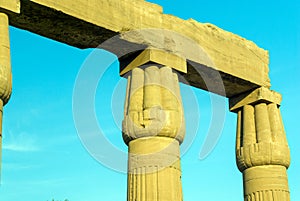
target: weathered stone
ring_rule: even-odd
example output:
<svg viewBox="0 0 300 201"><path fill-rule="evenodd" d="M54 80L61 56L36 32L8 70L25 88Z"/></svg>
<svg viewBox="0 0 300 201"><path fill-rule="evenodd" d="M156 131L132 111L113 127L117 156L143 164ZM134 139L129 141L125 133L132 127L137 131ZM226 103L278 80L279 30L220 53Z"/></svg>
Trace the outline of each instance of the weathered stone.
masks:
<svg viewBox="0 0 300 201"><path fill-rule="evenodd" d="M123 125L123 139L129 145L128 200L173 200L182 201L179 144L184 140L185 130L183 112L177 77L172 68L184 73L185 83L225 96L230 97L230 110L238 114L238 121L236 147L236 156L238 168L243 172L245 200L252 201L274 200L289 201L289 194L286 171L290 163L290 156L279 108L281 98L280 94L271 91L268 73L269 56L268 52L258 47L252 42L210 24L203 24L191 19L183 20L171 15L164 14L160 6L140 0L91 0L87 1L81 0L0 0L0 36L0 123L1 125L3 106L9 99L11 92L11 78L7 14L12 25L79 48L102 48L118 55L121 67L121 74L131 71L129 76ZM2 134L0 125L0 138Z"/></svg>
<svg viewBox="0 0 300 201"><path fill-rule="evenodd" d="M173 73L171 68L167 67L158 68L153 64L141 66L132 70L131 74L128 78L128 84L124 114L123 129L123 136L124 140L127 144L132 140L144 137L150 137L157 136L175 138L181 143L182 143L185 133L185 128L182 104L180 95L178 79L176 73Z"/></svg>
<svg viewBox="0 0 300 201"><path fill-rule="evenodd" d="M145 49L141 54L137 56L134 60L122 69L122 66L121 69L120 75L123 75L128 72L137 67L151 62L164 65L164 66L168 66L180 72L187 73L187 67L185 58L183 58L175 54L173 54L157 49Z"/></svg>
<svg viewBox="0 0 300 201"><path fill-rule="evenodd" d="M170 67L164 67L158 64L150 64L135 68L131 71L128 79L128 83L124 114L123 127L123 137L125 142L128 146L129 155L128 160L128 190L127 201L144 201L148 200L157 201L163 200L182 201L181 175L179 146L182 142L185 134L185 128L182 105L179 88L179 84L177 76Z"/></svg>
<svg viewBox="0 0 300 201"><path fill-rule="evenodd" d="M9 13L11 25L28 30L46 37L74 46L81 48L93 48L114 36L120 34L119 39L124 45L118 45L111 44L105 47L101 46L119 56L123 56L124 51L136 47L145 49L149 47L159 49L180 55L188 61L188 72L185 76L188 83L193 86L208 90L202 77L199 72L211 75L215 72L222 78L225 88L225 92L217 87L211 87L209 90L224 96L231 97L244 92L263 86L269 87L268 66L269 61L268 52L258 47L252 42L210 24L203 24L191 19L189 20L183 20L171 15L163 14L160 6L143 1L135 0L125 0L121 1L117 0L108 1L98 0L85 1L81 0L66 0L62 1L50 0L21 0L21 14ZM192 41L188 44L182 43L182 37ZM125 34L129 31L135 31L135 34ZM217 79L215 75L210 79ZM145 30L143 32L135 30Z"/></svg>
<svg viewBox="0 0 300 201"><path fill-rule="evenodd" d="M2 13L0 13L0 172L1 174L1 169L2 147L2 125L3 107L8 101L11 95L12 87L12 81L10 57L10 48L9 35L8 18L6 14Z"/></svg>
<svg viewBox="0 0 300 201"><path fill-rule="evenodd" d="M235 112L242 107L249 104L253 104L257 102L274 103L278 105L280 105L282 98L280 94L265 87L261 87L257 89L250 92L244 93L237 96L233 97L229 99L229 103L230 111Z"/></svg>
<svg viewBox="0 0 300 201"><path fill-rule="evenodd" d="M244 201L274 201L278 200L283 201L290 201L290 197L287 177L286 168L282 166L271 165L267 166L258 166L247 169L243 172L244 184Z"/></svg>
<svg viewBox="0 0 300 201"><path fill-rule="evenodd" d="M253 201L276 200L289 201L289 192L286 171L290 164L290 153L280 113L279 106L281 99L281 95L268 89L262 88L246 95L243 95L232 101L231 110L238 113L238 119L236 145L236 159L239 170L243 173L244 183L244 192L245 200Z"/></svg>
<svg viewBox="0 0 300 201"><path fill-rule="evenodd" d="M182 201L183 199L182 193L181 176L180 160L179 145L178 141L172 138L164 137L147 137L134 140L129 143L128 170L128 182L127 201L165 201L169 200L176 201Z"/></svg>
<svg viewBox="0 0 300 201"><path fill-rule="evenodd" d="M20 13L20 0L0 0L0 9L4 9L8 11L16 13Z"/></svg>
<svg viewBox="0 0 300 201"><path fill-rule="evenodd" d="M0 98L3 102L5 104L7 103L10 97L12 88L12 78L11 72L10 51L9 31L8 26L8 18L6 14L0 13Z"/></svg>

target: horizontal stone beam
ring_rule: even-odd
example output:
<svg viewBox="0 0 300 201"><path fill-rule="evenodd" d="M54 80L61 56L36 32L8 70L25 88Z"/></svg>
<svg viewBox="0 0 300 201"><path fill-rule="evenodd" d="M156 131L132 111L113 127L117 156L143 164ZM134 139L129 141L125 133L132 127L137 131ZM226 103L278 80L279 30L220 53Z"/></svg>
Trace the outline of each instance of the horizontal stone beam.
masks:
<svg viewBox="0 0 300 201"><path fill-rule="evenodd" d="M187 72L184 76L187 82L193 86L214 92L229 97L263 86L270 87L268 72L269 57L268 52L260 48L252 42L210 24L199 23L192 19L184 20L174 16L165 14L160 6L141 0L112 0L108 1L102 0L19 0L0 0L0 11L9 14L11 25L79 48L95 48L112 37L118 36L118 43L107 43L101 47L121 57L120 62L132 62L135 55L140 53L133 52L124 55L133 48L140 52L149 47L176 54L183 57L188 61ZM214 82L216 72L223 80L225 88L224 94L219 86L213 87L207 87L206 82L201 75L206 74ZM182 38L186 39L193 47L182 42Z"/></svg>

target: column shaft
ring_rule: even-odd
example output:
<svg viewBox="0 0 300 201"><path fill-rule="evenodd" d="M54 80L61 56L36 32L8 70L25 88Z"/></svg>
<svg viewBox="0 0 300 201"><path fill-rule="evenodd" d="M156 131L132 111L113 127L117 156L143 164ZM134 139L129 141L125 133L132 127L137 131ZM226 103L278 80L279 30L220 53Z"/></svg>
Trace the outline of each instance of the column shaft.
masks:
<svg viewBox="0 0 300 201"><path fill-rule="evenodd" d="M265 166L257 166L246 169L243 173L244 183L244 189L245 201L286 201L290 200L288 185L288 181L286 172L286 168L284 166L276 165L267 165Z"/></svg>
<svg viewBox="0 0 300 201"><path fill-rule="evenodd" d="M151 65L133 69L128 80L127 94L125 104L125 115L123 123L123 138L128 147L128 186L127 201L182 201L180 158L179 144L182 143L185 133L183 112L178 80L177 74L169 67L162 67L159 65Z"/></svg>
<svg viewBox="0 0 300 201"><path fill-rule="evenodd" d="M134 140L129 143L129 157L128 164L129 162L128 173L128 201L134 201L182 201L181 177L179 147L178 141L171 138L163 137L148 137ZM149 149L145 149L145 147L149 147Z"/></svg>
<svg viewBox="0 0 300 201"><path fill-rule="evenodd" d="M237 147L236 153L238 169L243 173L244 195L244 201L290 201L287 175L286 171L290 164L289 150L286 139L278 106L273 103L258 103L254 105L245 105L238 112L238 126L236 147Z"/></svg>

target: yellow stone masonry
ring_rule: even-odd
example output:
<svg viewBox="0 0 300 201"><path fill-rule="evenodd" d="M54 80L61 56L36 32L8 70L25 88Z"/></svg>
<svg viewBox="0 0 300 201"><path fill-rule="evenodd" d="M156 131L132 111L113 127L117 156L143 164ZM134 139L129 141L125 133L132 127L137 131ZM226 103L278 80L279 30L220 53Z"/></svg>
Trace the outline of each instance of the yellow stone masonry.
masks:
<svg viewBox="0 0 300 201"><path fill-rule="evenodd" d="M182 143L185 135L185 128L182 104L181 99L177 74L171 68L157 64L146 64L133 69L128 78L128 83L124 114L123 129L123 137L126 144L128 144L128 186L127 201L164 201L168 200L177 201L182 201L182 193L179 145Z"/></svg>
<svg viewBox="0 0 300 201"><path fill-rule="evenodd" d="M10 52L10 46L9 35L8 22L8 18L6 14L0 13L0 98L4 103L5 104L7 103L10 97L12 88L12 77L11 73Z"/></svg>
<svg viewBox="0 0 300 201"><path fill-rule="evenodd" d="M162 67L160 68L156 65L148 64L150 65L141 66L133 69L131 74L128 79L127 96L126 98L124 119L123 124L123 136L126 143L134 139L137 139L143 137L150 137L157 136L175 138L181 143L183 140L185 133L185 127L179 85L177 74L173 72L170 67Z"/></svg>
<svg viewBox="0 0 300 201"><path fill-rule="evenodd" d="M11 95L12 83L10 60L10 49L8 28L9 24L79 48L102 48L117 55L120 62L120 72L122 76L128 77L128 81L122 130L124 142L128 145L128 201L182 201L180 154L179 147L185 136L185 126L183 108L181 100L177 70L182 74L186 83L230 98L229 106L231 111L237 113L236 159L238 168L243 174L245 201L289 201L289 191L286 171L290 164L290 153L279 108L282 95L270 90L269 69L269 56L267 51L260 48L254 43L234 34L207 23L200 23L192 19L186 20L163 13L162 7L142 0L26 0L0 0L0 150L2 143L2 119L3 107L8 101ZM209 87L205 81L210 82Z"/></svg>
<svg viewBox="0 0 300 201"><path fill-rule="evenodd" d="M243 173L244 185L244 195L245 201L271 201L275 200L286 201L290 201L287 175L286 171L290 164L290 154L285 132L279 108L281 98L280 94L277 93L265 88L260 88L248 94L244 94L231 100L231 109L238 113L237 133L236 142L236 159L239 170Z"/></svg>
<svg viewBox="0 0 300 201"><path fill-rule="evenodd" d="M9 28L8 26L9 24L7 15L3 13L0 13L0 174L1 172L1 168L2 146L2 125L3 107L8 101L11 95L12 87L12 80L10 58L10 49L9 32Z"/></svg>
<svg viewBox="0 0 300 201"><path fill-rule="evenodd" d="M162 7L145 1L137 0L112 0L108 1L102 0L91 0L87 1L83 0L30 0L26 1L12 0L13 1L0 0L0 5L10 17L10 24L17 27L28 30L46 37L80 48L94 48L116 35L120 34L120 40L124 42L122 46L111 44L104 48L117 55L132 46L139 45L145 48L153 48L157 49L178 55L190 62L195 62L194 68L199 71L219 71L224 81L227 98L254 89L261 86L270 87L269 72L269 56L267 51L260 48L252 42L208 23L201 23L192 19L184 20L174 16L163 13ZM201 80L201 76L191 68L187 68L186 79L194 86L200 88L205 89L205 85ZM138 30L149 30L136 34L126 34L130 31L136 31ZM15 11L20 6L20 14L6 10ZM192 43L183 42L181 38L185 38ZM211 89L216 93L223 94L217 90ZM206 56L201 55L201 50Z"/></svg>

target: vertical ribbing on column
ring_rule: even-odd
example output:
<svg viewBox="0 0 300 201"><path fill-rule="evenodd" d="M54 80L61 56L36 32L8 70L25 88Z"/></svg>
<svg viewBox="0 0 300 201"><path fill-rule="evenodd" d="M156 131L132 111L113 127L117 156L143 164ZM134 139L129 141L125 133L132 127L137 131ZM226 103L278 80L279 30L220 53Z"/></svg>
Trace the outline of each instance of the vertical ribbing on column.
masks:
<svg viewBox="0 0 300 201"><path fill-rule="evenodd" d="M265 103L260 103L256 105L255 106L255 122L256 128L257 142L270 142L272 138L271 135L271 131L269 117L267 104Z"/></svg>
<svg viewBox="0 0 300 201"><path fill-rule="evenodd" d="M127 94L125 102L125 108L123 126L123 139L128 145L128 188L127 201L182 201L181 176L180 161L179 144L182 143L185 133L184 118L180 92L178 78L171 68L157 65L152 65L133 69L128 81Z"/></svg>
<svg viewBox="0 0 300 201"><path fill-rule="evenodd" d="M290 201L289 193L288 182L286 171L289 166L290 161L289 154L289 149L286 140L278 105L274 103L262 103L260 102L253 105L246 105L238 111L238 119L236 151L236 156L238 168L243 173L244 195L244 201Z"/></svg>
<svg viewBox="0 0 300 201"><path fill-rule="evenodd" d="M128 191L128 201L164 201L168 200L177 201L182 201L181 176L179 153L179 142L171 138L161 137L150 137L148 138L142 138L134 140L129 143L129 161L128 184L128 188L133 188ZM152 146L150 150L144 150L143 146Z"/></svg>
<svg viewBox="0 0 300 201"><path fill-rule="evenodd" d="M272 138L274 142L283 143L281 144L287 145L287 141L285 132L283 127L282 120L280 113L280 111L277 105L273 103L272 103L268 105L269 117L270 121L270 125L272 134Z"/></svg>
<svg viewBox="0 0 300 201"><path fill-rule="evenodd" d="M242 94L232 98L230 101L231 105L230 110L238 113L236 144L236 160L238 168L243 174L244 198L245 201L290 201L287 173L287 170L290 164L290 153L285 133L279 108L281 100L281 95L265 87L261 87L251 92Z"/></svg>
<svg viewBox="0 0 300 201"><path fill-rule="evenodd" d="M242 111L240 111L242 110L238 111L237 118L236 137L236 151L241 147L242 139Z"/></svg>
<svg viewBox="0 0 300 201"><path fill-rule="evenodd" d="M289 201L290 199L289 193L287 176L285 167L277 165L269 165L267 166L258 166L247 169L243 172L244 182L244 195L245 195L244 199L248 201Z"/></svg>
<svg viewBox="0 0 300 201"><path fill-rule="evenodd" d="M130 99L128 105L128 109L129 115L131 119L135 124L135 126L139 126L142 120L141 119L141 114L143 110L143 101L144 89L143 91L144 83L144 72L142 69L136 68L134 70L133 68L132 75L130 81L129 97ZM132 133L135 133L133 130Z"/></svg>
<svg viewBox="0 0 300 201"><path fill-rule="evenodd" d="M256 138L256 127L255 122L254 107L250 105L245 105L243 108L243 123L242 127L243 129L242 142L242 146L250 145L256 143L257 139Z"/></svg>
<svg viewBox="0 0 300 201"><path fill-rule="evenodd" d="M144 109L154 108L157 107L161 108L161 97L160 72L157 66L150 66L145 69L144 91Z"/></svg>
<svg viewBox="0 0 300 201"><path fill-rule="evenodd" d="M160 69L161 79L160 81L162 86L161 91L162 89L162 94L161 98L162 100L163 108L171 110L176 110L178 107L178 99L176 95L175 94L175 85L178 85L178 83L174 83L173 73L171 68L165 67L164 67Z"/></svg>
<svg viewBox="0 0 300 201"><path fill-rule="evenodd" d="M185 121L183 109L183 105L180 92L180 89L178 76L174 71L173 73L174 91L175 96L180 105L179 110L180 110L179 113L181 114L181 118L180 127L176 137L179 141L180 143L183 142L183 139L185 135Z"/></svg>
<svg viewBox="0 0 300 201"><path fill-rule="evenodd" d="M290 200L290 196L289 192L285 191L271 190L267 190L269 191L262 191L256 192L252 194L248 195L244 198L244 201L288 201Z"/></svg>

